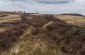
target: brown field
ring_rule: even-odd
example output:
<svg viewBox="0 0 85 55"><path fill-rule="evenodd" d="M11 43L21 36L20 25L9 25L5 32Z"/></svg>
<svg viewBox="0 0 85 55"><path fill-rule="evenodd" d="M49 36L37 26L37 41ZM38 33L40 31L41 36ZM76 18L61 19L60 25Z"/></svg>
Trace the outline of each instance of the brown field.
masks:
<svg viewBox="0 0 85 55"><path fill-rule="evenodd" d="M43 15L37 14L33 14L27 15L26 19L24 20L21 19L20 14L14 13L13 13L7 12L9 13L2 13L7 15L4 15L0 14L1 15L0 18L0 55L85 55L85 17L83 16L67 15L53 15L55 16L50 15L46 15L42 14Z"/></svg>
<svg viewBox="0 0 85 55"><path fill-rule="evenodd" d="M81 16L76 16L64 15L58 15L57 18L61 20L66 22L67 23L80 26L85 26L85 23L84 25L85 21L85 17Z"/></svg>

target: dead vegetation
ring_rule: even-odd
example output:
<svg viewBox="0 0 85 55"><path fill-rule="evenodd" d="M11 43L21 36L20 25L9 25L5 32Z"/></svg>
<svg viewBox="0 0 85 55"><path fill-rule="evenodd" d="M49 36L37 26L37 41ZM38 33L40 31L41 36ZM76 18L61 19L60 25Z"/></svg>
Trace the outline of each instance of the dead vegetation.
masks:
<svg viewBox="0 0 85 55"><path fill-rule="evenodd" d="M28 17L24 17L24 14L22 18L21 19L23 20L19 20L12 22L10 22L0 23L0 27L7 27L8 29L2 32L0 32L0 54L3 55L85 55L84 50L85 52L85 27L80 26L71 24L72 23L66 23L68 22L64 21L63 20L64 15L61 20L59 17L58 19L59 15L56 19L56 17L53 16L55 15L29 15ZM77 19L78 18L74 19L77 20ZM84 20L83 17L82 19Z"/></svg>
<svg viewBox="0 0 85 55"><path fill-rule="evenodd" d="M85 26L84 22L85 24L85 17L83 16L77 16L65 15L57 15L56 17L61 20L66 22L67 23L74 25L76 25L82 27L80 26L84 27Z"/></svg>
<svg viewBox="0 0 85 55"><path fill-rule="evenodd" d="M9 15L3 14L1 14L0 17L5 17Z"/></svg>
<svg viewBox="0 0 85 55"><path fill-rule="evenodd" d="M24 23L20 24L22 25L18 24L20 25L16 24L16 26L4 31L5 32L0 32L0 50L7 50L13 42L18 41L16 40L20 37L18 36L21 36L28 25ZM15 25L13 23L10 24Z"/></svg>

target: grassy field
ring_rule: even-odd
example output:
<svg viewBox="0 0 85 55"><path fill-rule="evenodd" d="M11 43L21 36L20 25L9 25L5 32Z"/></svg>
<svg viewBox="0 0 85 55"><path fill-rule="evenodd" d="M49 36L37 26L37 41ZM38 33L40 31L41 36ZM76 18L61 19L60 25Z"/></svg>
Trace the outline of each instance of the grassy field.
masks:
<svg viewBox="0 0 85 55"><path fill-rule="evenodd" d="M85 26L85 19L84 19L85 17L81 16L64 15L57 15L51 16L53 15L36 14L27 15L26 20L22 20L20 15L18 14L13 14L15 13L11 14L7 13L8 15L4 17L0 17L0 55L79 55L77 54L81 55L85 55L85 28L84 24Z"/></svg>
<svg viewBox="0 0 85 55"><path fill-rule="evenodd" d="M67 23L80 26L85 26L84 22L85 24L85 17L83 16L76 16L64 15L58 15L57 18L63 20L61 21L65 21Z"/></svg>

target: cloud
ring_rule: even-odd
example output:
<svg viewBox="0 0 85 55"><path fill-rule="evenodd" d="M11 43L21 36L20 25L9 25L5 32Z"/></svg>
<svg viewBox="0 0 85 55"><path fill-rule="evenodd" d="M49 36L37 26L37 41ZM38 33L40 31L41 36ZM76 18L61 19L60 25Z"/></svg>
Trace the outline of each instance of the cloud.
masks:
<svg viewBox="0 0 85 55"><path fill-rule="evenodd" d="M55 13L78 13L85 14L85 7L84 9L85 4L85 0L0 0L0 11L4 11L2 10L7 11L21 11L32 12L36 12L36 11L40 13L52 13L50 14ZM55 4L52 4L53 3Z"/></svg>
<svg viewBox="0 0 85 55"><path fill-rule="evenodd" d="M75 1L76 0L36 0L36 2L48 4L53 4L51 3L56 4L60 4L67 3Z"/></svg>
<svg viewBox="0 0 85 55"><path fill-rule="evenodd" d="M30 2L30 0L10 0L10 1L15 2ZM32 1L34 0L31 0Z"/></svg>
<svg viewBox="0 0 85 55"><path fill-rule="evenodd" d="M76 0L11 0L9 1L16 2L21 2L30 3L31 2L36 3L40 3L43 4L41 3L48 4L53 4L51 3L56 4L62 4L72 2Z"/></svg>

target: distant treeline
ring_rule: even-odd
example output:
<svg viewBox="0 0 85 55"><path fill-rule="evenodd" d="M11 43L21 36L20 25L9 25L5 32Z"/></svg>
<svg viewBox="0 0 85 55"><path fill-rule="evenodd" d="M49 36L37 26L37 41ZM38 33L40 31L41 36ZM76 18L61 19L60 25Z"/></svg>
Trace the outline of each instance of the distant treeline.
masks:
<svg viewBox="0 0 85 55"><path fill-rule="evenodd" d="M63 13L65 14L59 14L62 15L67 15L78 16L84 16L81 14L75 14L77 13L71 14L67 14Z"/></svg>
<svg viewBox="0 0 85 55"><path fill-rule="evenodd" d="M10 12L0 11L0 14L10 14L8 15L13 14L11 15L19 14L19 12Z"/></svg>

